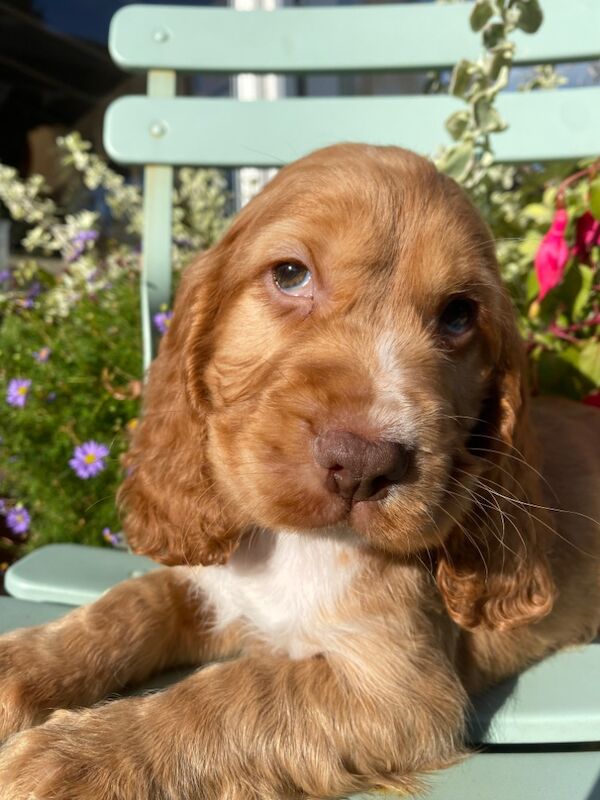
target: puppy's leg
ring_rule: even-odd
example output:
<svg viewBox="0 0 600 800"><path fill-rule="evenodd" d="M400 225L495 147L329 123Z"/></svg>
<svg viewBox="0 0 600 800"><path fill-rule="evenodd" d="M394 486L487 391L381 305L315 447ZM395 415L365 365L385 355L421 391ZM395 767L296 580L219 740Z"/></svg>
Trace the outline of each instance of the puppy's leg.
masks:
<svg viewBox="0 0 600 800"><path fill-rule="evenodd" d="M0 755L0 800L76 800L268 800L291 798L330 798L377 785L414 790L419 772L447 766L459 757L465 698L455 677L437 665L429 676L419 669L398 671L397 694L382 697L372 684L362 686L359 674L352 678L323 657L292 661L283 657L247 657L210 666L165 691L141 698L125 699L80 712L59 712L43 725L13 737ZM370 678L376 677L376 668L369 664Z"/></svg>
<svg viewBox="0 0 600 800"><path fill-rule="evenodd" d="M200 600L191 595L184 571L176 568L160 570L118 585L93 604L76 609L63 618L45 625L15 631L0 637L0 742L12 732L40 723L55 709L89 705L132 682L138 682L165 668L193 664L225 654L228 644L226 635L217 636L212 633L207 615L202 609Z"/></svg>

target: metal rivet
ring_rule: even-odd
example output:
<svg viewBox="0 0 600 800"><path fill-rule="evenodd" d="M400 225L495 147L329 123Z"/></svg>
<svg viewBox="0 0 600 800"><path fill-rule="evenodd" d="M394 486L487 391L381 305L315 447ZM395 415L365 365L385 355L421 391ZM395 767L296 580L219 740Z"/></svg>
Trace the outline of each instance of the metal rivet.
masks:
<svg viewBox="0 0 600 800"><path fill-rule="evenodd" d="M150 134L155 138L160 138L166 134L167 130L166 125L162 122L154 122L150 127Z"/></svg>
<svg viewBox="0 0 600 800"><path fill-rule="evenodd" d="M158 43L162 43L167 42L170 37L168 31L164 29L159 29L154 32L153 37L154 41Z"/></svg>

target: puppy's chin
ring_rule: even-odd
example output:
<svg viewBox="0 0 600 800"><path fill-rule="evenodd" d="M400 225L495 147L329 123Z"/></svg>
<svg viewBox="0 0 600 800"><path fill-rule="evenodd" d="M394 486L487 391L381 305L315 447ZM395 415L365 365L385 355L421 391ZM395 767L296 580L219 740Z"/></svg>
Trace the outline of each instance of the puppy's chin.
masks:
<svg viewBox="0 0 600 800"><path fill-rule="evenodd" d="M273 530L286 530L308 535L330 536L342 531L348 541L390 554L403 555L416 552L427 547L439 545L439 539L431 529L431 517L427 514L412 513L401 503L382 500L367 500L358 502L353 505L339 497L334 496L311 498L307 495L304 507L278 515L277 524L263 520L262 524Z"/></svg>

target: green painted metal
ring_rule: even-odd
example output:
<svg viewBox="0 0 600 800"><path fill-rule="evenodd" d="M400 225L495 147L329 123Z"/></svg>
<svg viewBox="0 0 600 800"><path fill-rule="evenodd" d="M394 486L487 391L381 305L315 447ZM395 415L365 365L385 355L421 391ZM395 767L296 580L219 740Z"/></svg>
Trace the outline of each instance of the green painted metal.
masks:
<svg viewBox="0 0 600 800"><path fill-rule="evenodd" d="M53 544L35 550L11 566L6 573L5 584L7 591L15 598L43 603L58 603L73 606L92 602L110 588L122 580L144 574L149 571L160 568L158 564L144 557L113 550L69 544Z"/></svg>
<svg viewBox="0 0 600 800"><path fill-rule="evenodd" d="M180 70L223 72L327 72L444 68L453 66L459 59L478 55L478 36L471 32L467 20L470 9L469 3L432 5L388 5L304 8L284 8L274 11L239 12L231 9L128 5L116 14L111 25L109 44L113 59L125 69L165 68ZM518 63L537 63L594 59L600 54L600 4L595 0L544 0L545 22L536 36L515 35Z"/></svg>
<svg viewBox="0 0 600 800"><path fill-rule="evenodd" d="M157 333L151 321L162 305L169 305L171 300L171 241L173 169L168 163L159 165L151 159L145 159L144 176L141 307L143 357L144 372L148 369L156 350ZM176 74L171 70L151 70L148 74L148 98L154 100L174 97L176 89ZM148 120L147 136L154 141L161 141L170 135L169 123L157 117Z"/></svg>
<svg viewBox="0 0 600 800"><path fill-rule="evenodd" d="M37 603L9 597L0 597L0 634L6 633L21 628L29 627L49 622L62 616L72 609L68 606L49 603Z"/></svg>
<svg viewBox="0 0 600 800"><path fill-rule="evenodd" d="M444 130L444 119L461 105L455 98L445 96L295 98L247 103L226 99L187 98L157 99L134 96L119 99L108 110L105 122L105 147L115 160L127 163L194 164L226 166L279 166L324 145L342 141L356 141L404 146L431 155L449 139ZM589 156L600 152L600 86L532 93L506 93L499 99L499 109L509 124L508 130L494 138L497 160L507 162L548 160ZM153 137L149 130L159 121L166 133L160 138Z"/></svg>
<svg viewBox="0 0 600 800"><path fill-rule="evenodd" d="M564 752L515 753L488 753L480 754L455 767L427 776L423 782L431 788L418 796L399 795L395 793L376 793L353 795L349 800L406 800L479 800L600 800L600 751Z"/></svg>
<svg viewBox="0 0 600 800"><path fill-rule="evenodd" d="M515 745L587 742L600 742L600 639L591 644L563 651L548 658L527 670L514 679L506 682L475 699L475 712L470 719L470 738L472 742L496 745Z"/></svg>

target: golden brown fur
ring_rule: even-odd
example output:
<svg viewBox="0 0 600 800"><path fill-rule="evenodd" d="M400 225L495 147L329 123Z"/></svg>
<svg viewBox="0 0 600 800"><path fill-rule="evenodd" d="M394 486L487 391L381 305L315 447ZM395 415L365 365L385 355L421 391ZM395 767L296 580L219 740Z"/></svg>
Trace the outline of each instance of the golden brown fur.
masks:
<svg viewBox="0 0 600 800"><path fill-rule="evenodd" d="M515 673L559 647L592 639L600 624L600 457L600 413L565 401L537 401L530 417L524 358L509 300L501 284L489 232L458 187L423 159L399 149L346 145L324 149L286 168L239 215L220 243L184 272L172 325L151 370L143 416L130 452L121 496L127 534L134 549L175 567L120 585L96 603L33 631L18 631L0 640L0 738L11 736L0 754L0 800L139 800L265 800L280 798L331 798L377 785L413 790L425 774L463 758L466 696ZM257 540L301 536L309 566L313 541L326 551L332 538L335 569L351 576L338 594L328 590L291 616L285 640L251 610L225 625L227 598L203 578L228 563L245 575L264 566ZM385 498L350 505L326 489L311 447L317 434L346 429L368 440L400 440L410 447L410 471ZM114 691L170 666L203 664L216 658L233 659L203 669L165 692L74 711L52 711L90 706ZM308 266L313 274L313 296L291 297L279 292L272 279L272 266L288 260ZM441 333L440 316L450 297L469 297L478 309L474 327L456 339Z"/></svg>

